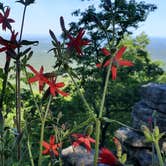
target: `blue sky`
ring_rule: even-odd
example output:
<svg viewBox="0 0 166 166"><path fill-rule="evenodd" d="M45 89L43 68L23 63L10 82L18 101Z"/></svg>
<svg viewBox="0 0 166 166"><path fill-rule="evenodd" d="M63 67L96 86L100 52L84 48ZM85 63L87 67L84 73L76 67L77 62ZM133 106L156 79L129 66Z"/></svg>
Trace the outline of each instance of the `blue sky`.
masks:
<svg viewBox="0 0 166 166"><path fill-rule="evenodd" d="M76 20L76 18L71 16L71 12L75 10L76 9L81 8L83 9L87 7L89 3L94 3L100 0L94 0L89 2L85 0L84 2L81 2L81 0L36 0L36 3L30 6L27 11L26 16L25 26L24 33L27 34L32 34L40 35L42 34L47 35L49 29L52 29L57 35L61 33L59 22L59 18L60 16L64 16L66 24L74 20ZM138 34L142 32L143 31L148 35L152 37L166 37L166 23L165 19L166 15L166 0L146 0L147 3L152 3L157 4L158 8L155 12L151 13L150 14L146 22L140 23L140 27L138 30L134 31L134 34ZM18 32L21 22L22 11L23 9L21 4L15 3L15 0L1 0L1 2L11 7L11 12L10 17L15 19L17 23L13 24L15 28ZM0 34L4 33L0 29Z"/></svg>

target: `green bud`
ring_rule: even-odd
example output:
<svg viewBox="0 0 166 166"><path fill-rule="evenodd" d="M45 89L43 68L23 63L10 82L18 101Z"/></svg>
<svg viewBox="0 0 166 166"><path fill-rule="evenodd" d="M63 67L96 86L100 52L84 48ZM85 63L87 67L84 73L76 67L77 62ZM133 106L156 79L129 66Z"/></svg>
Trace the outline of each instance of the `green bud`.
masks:
<svg viewBox="0 0 166 166"><path fill-rule="evenodd" d="M90 136L92 134L93 130L93 125L88 125L85 130L85 135L89 135Z"/></svg>
<svg viewBox="0 0 166 166"><path fill-rule="evenodd" d="M144 125L142 125L141 128L142 132L143 132L147 142L152 142L153 140L152 134L151 133L148 127Z"/></svg>
<svg viewBox="0 0 166 166"><path fill-rule="evenodd" d="M123 165L126 161L127 159L127 154L125 152L121 157L120 161Z"/></svg>
<svg viewBox="0 0 166 166"><path fill-rule="evenodd" d="M155 126L153 132L153 133L155 140L159 140L159 136L160 134L158 126Z"/></svg>

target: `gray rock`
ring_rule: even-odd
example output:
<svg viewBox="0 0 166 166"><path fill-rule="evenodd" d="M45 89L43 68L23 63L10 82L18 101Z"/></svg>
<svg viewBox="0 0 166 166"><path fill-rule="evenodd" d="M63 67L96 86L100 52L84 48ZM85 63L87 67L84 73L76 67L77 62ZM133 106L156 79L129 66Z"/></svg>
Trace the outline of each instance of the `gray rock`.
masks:
<svg viewBox="0 0 166 166"><path fill-rule="evenodd" d="M138 102L134 105L132 113L132 119L133 127L139 129L140 129L141 125L143 124L148 126L149 125L148 123L148 119L153 116L154 111L155 111L157 110L150 108L146 103L145 104L143 100L142 100ZM156 124L159 128L161 132L162 132L166 131L166 114L161 112L156 112L156 116L155 118Z"/></svg>
<svg viewBox="0 0 166 166"><path fill-rule="evenodd" d="M123 127L123 128L118 129L115 133L115 135L121 142L136 148L151 147L151 144L146 143L145 138L143 135L138 132L134 131L130 129L126 128Z"/></svg>
<svg viewBox="0 0 166 166"><path fill-rule="evenodd" d="M150 84L143 85L141 89L141 92L142 98L152 102L156 104L166 104L166 84L160 84L152 83L148 83Z"/></svg>
<svg viewBox="0 0 166 166"><path fill-rule="evenodd" d="M153 118L153 124L156 124L159 128L160 132L166 132L166 84L160 84L150 83L141 87L141 100L134 105L133 108L131 116L132 116L132 127L136 129L136 130L140 130L141 125L145 125L149 126L153 127L149 123L149 118ZM128 147L123 150L127 150L128 156L130 159L138 162L140 166L151 166L152 164L152 144L150 143L146 143L145 139L141 132L137 132L133 130L126 128L120 128L115 132L115 136L120 139L124 147ZM163 153L166 153L166 138L164 138L160 140L160 146ZM154 156L155 166L158 166L158 163L156 155ZM155 117L154 115L155 112Z"/></svg>
<svg viewBox="0 0 166 166"><path fill-rule="evenodd" d="M135 157L137 161L138 161L141 166L152 166L152 152L146 149L139 149L141 150L137 150L135 154ZM157 166L158 166L158 161L156 155L154 157L154 165Z"/></svg>
<svg viewBox="0 0 166 166"><path fill-rule="evenodd" d="M78 146L74 148L72 147L74 146L70 146L62 150L62 158L64 162L64 166L92 166L94 165L93 161L94 163L94 150L90 151L92 152L87 152L87 150L82 146ZM109 166L106 164L98 164L98 166Z"/></svg>
<svg viewBox="0 0 166 166"><path fill-rule="evenodd" d="M93 166L94 154L94 152L90 151L92 152L87 152L87 151L84 147L80 146L78 146L74 148L72 147L74 146L70 146L67 148L62 150L62 157L64 161L65 165L66 166L70 165L79 166L83 165L86 166Z"/></svg>
<svg viewBox="0 0 166 166"><path fill-rule="evenodd" d="M166 114L166 104L161 104L159 103L157 104L153 102L149 101L145 99L143 100L144 104L145 104L150 108L156 111L156 112L160 112L164 114Z"/></svg>

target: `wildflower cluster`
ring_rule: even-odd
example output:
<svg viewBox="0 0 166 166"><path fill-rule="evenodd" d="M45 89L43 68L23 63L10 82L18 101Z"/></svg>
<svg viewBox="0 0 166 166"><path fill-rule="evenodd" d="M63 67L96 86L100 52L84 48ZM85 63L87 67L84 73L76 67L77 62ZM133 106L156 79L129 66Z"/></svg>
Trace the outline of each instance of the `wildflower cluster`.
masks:
<svg viewBox="0 0 166 166"><path fill-rule="evenodd" d="M108 149L104 147L99 148L100 134L100 130L103 108L109 76L105 83L102 103L101 104L99 115L98 115L91 109L84 96L80 90L74 78L76 75L73 71L71 66L69 65L72 60L73 55L81 60L82 57L86 56L83 51L83 47L91 44L90 40L82 38L85 34L85 29L80 29L77 34L71 34L71 31L66 30L64 21L63 17L60 18L60 22L63 32L65 36L65 40L63 44L58 40L52 30L49 31L52 40L53 48L49 51L53 51L56 58L56 63L54 68L58 70L56 72L48 73L44 73L44 68L45 67L41 66L38 72L31 64L27 63L29 59L33 53L29 47L24 50L20 50L21 47L31 45L38 43L37 41L32 41L22 40L23 24L22 24L19 40L17 40L18 33L13 30L11 24L15 22L12 18L9 18L10 8L1 6L3 7L0 10L0 24L2 24L2 30L4 31L9 30L10 34L10 40L7 40L0 36L0 46L1 44L0 52L5 52L7 59L6 63L10 62L11 58L13 59L16 65L16 120L18 136L22 137L23 132L21 127L21 106L20 81L21 73L20 75L22 65L31 89L31 83L38 82L39 91L40 93L44 91L46 85L49 92L49 99L47 105L42 104L38 104L34 96L34 101L40 117L41 124L41 128L39 150L39 154L38 165L41 166L42 164L42 155L50 155L51 158L61 158L61 151L63 143L63 139L59 141L54 135L51 134L49 142L44 141L44 136L45 126L50 109L49 109L52 97L57 97L58 93L59 94L64 97L68 96L69 94L60 89L65 87L65 82L57 82L57 76L59 75L54 73L59 73L59 70L63 74L68 74L75 85L77 90L83 101L90 113L90 117L87 122L83 122L83 128L87 125L92 122L96 124L96 135L95 139L90 135L93 133L88 133L84 134L80 133L76 133L72 130L63 137L68 136L72 137L72 144L73 148L80 146L84 146L88 153L92 150L91 144L95 144L95 159L94 164L100 163L107 164L111 166L116 165L121 165L119 159ZM112 80L116 80L117 74L117 70L119 66L133 66L134 64L127 60L123 60L122 57L127 47L123 46L113 54L112 52L105 47L100 49L105 58L102 63L95 64L100 69L108 67L108 76L111 71L112 75ZM18 2L24 5L25 11L30 4L34 3L34 0L20 0ZM5 66L5 71L6 79L4 79L3 88L5 93L5 88L7 84L7 77L9 70L10 65ZM29 78L29 75L27 74L26 67L33 72L33 76ZM17 148L18 159L20 159L20 141L18 141L18 150ZM34 162L31 153L31 149L29 146L29 153L31 160L32 166ZM23 18L23 23L24 23L25 12ZM3 100L3 93L0 100Z"/></svg>

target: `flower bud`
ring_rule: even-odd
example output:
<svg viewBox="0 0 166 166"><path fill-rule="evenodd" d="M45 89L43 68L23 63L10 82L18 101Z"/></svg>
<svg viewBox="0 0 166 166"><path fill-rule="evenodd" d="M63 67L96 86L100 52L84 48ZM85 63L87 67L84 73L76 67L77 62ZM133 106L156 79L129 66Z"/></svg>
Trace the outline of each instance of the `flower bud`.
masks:
<svg viewBox="0 0 166 166"><path fill-rule="evenodd" d="M155 126L153 132L154 138L158 140L160 134L158 126Z"/></svg>
<svg viewBox="0 0 166 166"><path fill-rule="evenodd" d="M88 125L85 130L85 135L86 135L90 136L92 134L93 130L93 125Z"/></svg>
<svg viewBox="0 0 166 166"><path fill-rule="evenodd" d="M142 125L141 128L142 132L143 132L147 142L152 142L153 140L151 133L148 127L144 125Z"/></svg>

